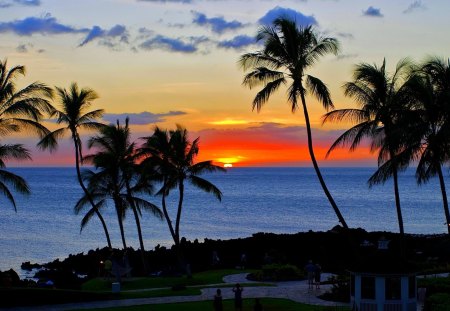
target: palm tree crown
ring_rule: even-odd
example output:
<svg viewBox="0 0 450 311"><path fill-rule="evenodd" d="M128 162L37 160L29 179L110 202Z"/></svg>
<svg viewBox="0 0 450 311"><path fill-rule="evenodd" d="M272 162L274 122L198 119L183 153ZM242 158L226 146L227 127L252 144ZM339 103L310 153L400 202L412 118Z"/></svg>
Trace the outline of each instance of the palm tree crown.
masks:
<svg viewBox="0 0 450 311"><path fill-rule="evenodd" d="M53 95L52 89L45 85L39 82L34 82L22 89L17 89L15 82L16 78L21 75L25 75L26 70L24 66L17 66L7 69L7 61L0 61L0 137L10 133L19 131L22 129L30 130L35 132L42 137L46 135L48 131L44 126L39 123L46 114L51 114L55 111L49 101Z"/></svg>

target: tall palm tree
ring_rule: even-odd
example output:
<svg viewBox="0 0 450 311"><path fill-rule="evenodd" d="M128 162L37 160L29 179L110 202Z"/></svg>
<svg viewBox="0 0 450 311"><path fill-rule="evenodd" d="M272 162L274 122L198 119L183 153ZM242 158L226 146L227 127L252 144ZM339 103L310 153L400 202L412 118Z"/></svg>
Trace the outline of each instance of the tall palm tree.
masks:
<svg viewBox="0 0 450 311"><path fill-rule="evenodd" d="M19 144L6 145L0 144L0 191L7 199L13 206L15 211L17 211L16 203L13 195L9 188L9 185L13 187L16 192L23 194L29 194L30 190L25 180L21 177L5 170L6 164L5 162L10 159L21 160L30 160L31 158L28 150Z"/></svg>
<svg viewBox="0 0 450 311"><path fill-rule="evenodd" d="M158 207L141 198L135 196L139 193L144 193L151 194L149 184L144 182L138 176L136 160L136 147L135 143L130 141L129 121L127 117L124 127L117 122L117 125L110 125L100 129L100 134L91 138L88 143L89 148L94 148L98 151L94 154L86 156L85 160L93 163L98 172L90 175L89 188L94 197L104 199L110 197L113 201L116 209L123 245L126 249L125 233L124 235L123 221L127 209L130 208L133 212L137 228L142 257L145 251L140 222L141 213L141 209L145 209L150 211L156 216L162 219L162 214Z"/></svg>
<svg viewBox="0 0 450 311"><path fill-rule="evenodd" d="M145 142L140 150L141 154L145 154L149 157L142 162L145 164L151 162L153 167L157 169L162 177L162 187L159 193L162 197L162 208L173 240L178 251L180 243L180 225L184 199L185 183L188 182L197 188L214 195L220 201L222 197L221 191L214 184L199 176L207 172L226 171L223 168L213 164L212 161L205 161L194 163L195 158L198 154L199 150L199 137L191 142L188 137L188 131L184 128L178 125L176 130L167 131L156 127L153 135L149 137L145 137ZM168 211L166 199L172 189L177 189L179 196L174 225Z"/></svg>
<svg viewBox="0 0 450 311"><path fill-rule="evenodd" d="M396 156L404 151L406 147L404 139L407 135L404 126L407 118L410 102L406 82L410 72L411 63L405 59L398 63L395 72L391 76L386 70L386 64L385 59L380 67L364 63L357 65L353 74L354 80L344 84L345 95L354 98L359 108L353 108L333 110L324 115L323 122L334 121L346 121L356 124L339 136L329 149L327 157L335 148L350 144L350 151L354 151L365 138L371 139L371 152L378 151L378 169L369 180L369 186L380 182L384 182L392 176L394 183L394 190L397 216L399 225L399 231L403 236L404 230L398 183L398 171L405 169L409 161L405 161Z"/></svg>
<svg viewBox="0 0 450 311"><path fill-rule="evenodd" d="M416 134L414 139L415 153L412 155L419 160L416 171L416 179L419 184L428 182L433 177L438 176L442 195L444 212L447 226L448 233L450 234L450 215L442 166L450 160L450 60L445 61L436 57L433 57L424 62L416 73L410 87L411 93L414 98L417 102L415 109L418 117L416 119L420 121L414 123L415 131L410 132Z"/></svg>
<svg viewBox="0 0 450 311"><path fill-rule="evenodd" d="M55 130L46 135L38 144L40 148L52 151L57 148L57 141L61 138L69 131L74 145L75 153L75 161L77 177L79 183L101 223L107 240L108 247L112 248L110 237L105 220L97 208L83 182L80 166L83 160L82 145L79 130L98 130L105 125L96 121L103 115L103 110L99 109L90 111L86 111L91 105L92 101L99 98L95 91L89 88L82 88L81 91L76 83L72 83L69 90L56 87L57 94L59 98L60 108L54 112L57 124L62 124L65 126Z"/></svg>
<svg viewBox="0 0 450 311"><path fill-rule="evenodd" d="M21 89L17 89L15 82L16 78L21 75L25 75L26 71L24 66L16 66L8 69L6 60L0 62L0 136L4 136L13 132L17 132L23 129L33 131L42 137L48 134L48 129L40 123L46 114L51 114L55 111L49 101L53 95L52 89L45 85L39 82L34 82Z"/></svg>
<svg viewBox="0 0 450 311"><path fill-rule="evenodd" d="M335 38L321 37L313 30L311 26L303 27L296 25L295 21L285 18L277 18L271 27L262 27L257 34L256 39L263 42L264 48L259 51L242 55L239 62L244 71L251 70L245 76L243 83L251 89L262 84L262 90L258 92L253 101L253 108L259 112L264 104L268 101L271 95L283 85L288 85L288 99L293 113L297 111L299 96L305 119L308 141L308 150L316 173L323 190L340 222L344 228L349 228L326 185L321 173L314 153L310 122L306 98L308 93L316 97L327 110L334 107L327 86L318 78L306 73L321 57L330 54L337 54L339 50L339 43Z"/></svg>

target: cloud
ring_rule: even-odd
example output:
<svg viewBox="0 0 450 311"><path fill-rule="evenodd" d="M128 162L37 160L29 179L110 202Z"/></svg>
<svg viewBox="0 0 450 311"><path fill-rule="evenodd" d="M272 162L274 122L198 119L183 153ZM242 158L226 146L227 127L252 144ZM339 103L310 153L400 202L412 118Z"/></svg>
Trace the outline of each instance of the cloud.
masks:
<svg viewBox="0 0 450 311"><path fill-rule="evenodd" d="M170 111L166 113L155 114L150 112L133 113L113 114L104 114L103 119L111 123L115 123L118 120L123 121L129 116L130 124L139 125L143 125L153 123L161 122L165 121L167 117L182 115L188 114L186 112L180 111Z"/></svg>
<svg viewBox="0 0 450 311"><path fill-rule="evenodd" d="M41 1L39 0L13 0L15 3L26 6L39 6L41 5Z"/></svg>
<svg viewBox="0 0 450 311"><path fill-rule="evenodd" d="M26 53L30 50L29 49L33 47L33 44L29 43L27 44L21 44L16 47L16 51L19 53Z"/></svg>
<svg viewBox="0 0 450 311"><path fill-rule="evenodd" d="M412 13L413 11L422 10L422 11L427 9L425 5L421 2L423 1L415 1L409 5L407 9L402 12L405 14Z"/></svg>
<svg viewBox="0 0 450 311"><path fill-rule="evenodd" d="M240 49L247 46L251 45L256 44L255 38L245 35L239 35L229 40L219 41L218 46L223 48L230 49Z"/></svg>
<svg viewBox="0 0 450 311"><path fill-rule="evenodd" d="M140 48L147 50L159 49L166 50L173 52L192 53L198 51L197 45L208 40L206 37L191 37L187 38L188 43L184 41L180 38L173 38L167 37L160 35L159 35L147 40L140 44Z"/></svg>
<svg viewBox="0 0 450 311"><path fill-rule="evenodd" d="M1 1L0 4L0 8L7 8L15 5L30 6L39 6L41 5L41 1L39 0L11 0L9 1Z"/></svg>
<svg viewBox="0 0 450 311"><path fill-rule="evenodd" d="M227 30L233 30L238 29L244 26L241 22L234 20L229 22L227 21L222 17L217 17L209 18L204 14L199 12L193 11L193 12L195 16L193 20L193 23L201 26L210 26L213 32L221 34L222 33Z"/></svg>
<svg viewBox="0 0 450 311"><path fill-rule="evenodd" d="M339 60L345 59L354 58L358 57L358 54L339 54L336 58Z"/></svg>
<svg viewBox="0 0 450 311"><path fill-rule="evenodd" d="M354 38L353 34L345 32L338 32L337 35L338 36L342 38L349 39L354 39Z"/></svg>
<svg viewBox="0 0 450 311"><path fill-rule="evenodd" d="M139 2L143 2L160 3L192 3L192 0L136 0Z"/></svg>
<svg viewBox="0 0 450 311"><path fill-rule="evenodd" d="M79 33L84 33L88 31L87 29L78 29L71 26L64 25L57 22L56 18L53 17L49 14L47 14L43 17L28 17L24 19L20 20L16 20L11 22L0 22L0 33L11 32L16 34L20 36L30 36L34 34L56 34Z"/></svg>
<svg viewBox="0 0 450 311"><path fill-rule="evenodd" d="M382 14L380 9L379 8L375 8L371 6L366 10L362 12L364 16L375 17L383 17L383 14Z"/></svg>
<svg viewBox="0 0 450 311"><path fill-rule="evenodd" d="M273 9L269 11L262 17L258 20L260 24L265 25L271 25L276 18L283 17L287 17L295 20L298 25L305 26L314 25L318 25L318 23L314 16L307 16L298 11L293 10L288 8L283 8L278 6Z"/></svg>
<svg viewBox="0 0 450 311"><path fill-rule="evenodd" d="M94 26L89 32L86 37L78 46L83 46L92 41L96 39L103 39L100 44L107 46L112 47L116 46L116 44L109 40L114 39L119 39L119 41L124 43L128 43L129 35L125 26L121 25L116 25L111 28L112 29L106 30L98 26Z"/></svg>

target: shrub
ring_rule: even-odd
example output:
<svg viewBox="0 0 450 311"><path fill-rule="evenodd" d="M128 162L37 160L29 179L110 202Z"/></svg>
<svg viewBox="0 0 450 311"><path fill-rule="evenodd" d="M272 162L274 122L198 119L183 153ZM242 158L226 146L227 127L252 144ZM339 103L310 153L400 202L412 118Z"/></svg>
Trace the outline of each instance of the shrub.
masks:
<svg viewBox="0 0 450 311"><path fill-rule="evenodd" d="M434 294L427 298L424 308L425 311L445 311L449 310L450 302L450 294L446 293L436 293L438 294Z"/></svg>
<svg viewBox="0 0 450 311"><path fill-rule="evenodd" d="M268 265L264 265L260 271L251 274L249 278L253 280L262 281L285 281L303 279L305 274L297 267L293 265L285 264L270 264Z"/></svg>

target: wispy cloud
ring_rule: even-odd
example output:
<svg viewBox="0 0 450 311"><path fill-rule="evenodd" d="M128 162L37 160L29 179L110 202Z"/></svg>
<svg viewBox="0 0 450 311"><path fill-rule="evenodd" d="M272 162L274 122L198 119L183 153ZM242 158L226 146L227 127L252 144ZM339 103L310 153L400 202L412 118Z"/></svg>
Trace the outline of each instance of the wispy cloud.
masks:
<svg viewBox="0 0 450 311"><path fill-rule="evenodd" d="M422 10L422 11L427 9L425 5L421 2L423 1L415 1L409 5L407 9L402 12L405 14L411 13L418 10Z"/></svg>
<svg viewBox="0 0 450 311"><path fill-rule="evenodd" d="M161 49L173 52L190 53L196 52L198 49L197 45L204 42L208 41L209 39L205 37L190 37L185 39L177 38L172 38L160 35L158 35L145 41L138 46L145 50Z"/></svg>
<svg viewBox="0 0 450 311"><path fill-rule="evenodd" d="M98 26L95 26L90 30L85 39L81 42L79 46L83 46L92 41L96 39L103 39L101 45L112 46L116 45L109 40L113 39L117 39L121 42L128 43L129 35L127 30L125 26L121 25L116 25L111 28L112 29L106 30Z"/></svg>
<svg viewBox="0 0 450 311"><path fill-rule="evenodd" d="M296 21L298 25L304 26L315 25L319 24L313 15L307 16L300 12L289 8L283 8L278 6L273 9L268 11L264 16L259 19L259 23L266 25L271 25L276 18L283 17L287 17L292 19Z"/></svg>
<svg viewBox="0 0 450 311"><path fill-rule="evenodd" d="M33 48L33 44L29 43L25 43L27 44L20 44L16 47L16 51L19 53L28 53L30 48Z"/></svg>
<svg viewBox="0 0 450 311"><path fill-rule="evenodd" d="M154 123L161 122L165 121L167 117L184 115L188 113L181 111L170 111L166 113L161 113L157 114L149 112L134 113L112 114L104 114L103 119L111 123L115 123L117 120L124 121L128 116L130 124L141 125L149 124Z"/></svg>
<svg viewBox="0 0 450 311"><path fill-rule="evenodd" d="M11 7L15 5L30 6L39 6L41 5L41 1L39 0L10 0L8 1L0 1L0 8L6 8Z"/></svg>
<svg viewBox="0 0 450 311"><path fill-rule="evenodd" d="M51 34L84 33L90 31L85 28L80 29L70 26L59 23L56 19L49 14L44 15L46 16L40 17L28 17L24 19L7 22L0 22L0 33L10 32L22 36L30 36L34 34L42 34L46 35Z"/></svg>
<svg viewBox="0 0 450 311"><path fill-rule="evenodd" d="M383 14L382 14L380 9L379 8L375 8L371 6L369 8L362 12L364 16L375 17L383 17Z"/></svg>
<svg viewBox="0 0 450 311"><path fill-rule="evenodd" d="M228 30L233 30L238 29L244 26L244 24L240 22L235 20L231 21L227 21L222 17L215 17L209 18L204 14L199 12L193 11L194 16L193 23L202 26L207 26L211 27L212 31L220 34Z"/></svg>
<svg viewBox="0 0 450 311"><path fill-rule="evenodd" d="M256 44L255 38L245 35L240 35L228 40L221 41L218 43L218 47L229 49L240 49L247 46L251 45Z"/></svg>

